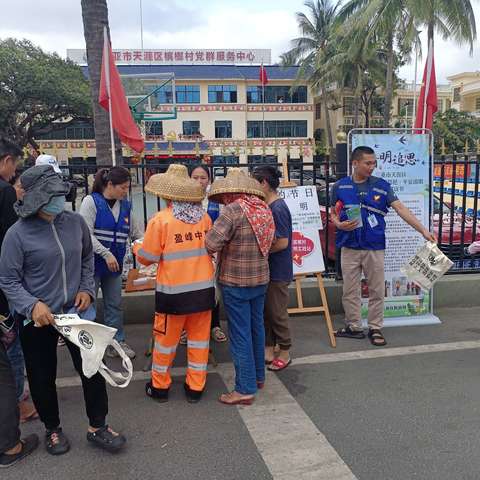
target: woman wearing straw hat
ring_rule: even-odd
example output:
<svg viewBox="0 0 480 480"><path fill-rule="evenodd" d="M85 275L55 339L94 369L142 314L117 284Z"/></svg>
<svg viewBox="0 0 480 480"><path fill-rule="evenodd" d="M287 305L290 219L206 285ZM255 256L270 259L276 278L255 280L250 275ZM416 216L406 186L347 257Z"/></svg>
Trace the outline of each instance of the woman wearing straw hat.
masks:
<svg viewBox="0 0 480 480"><path fill-rule="evenodd" d="M158 263L156 284L155 313L153 333L155 341L153 354L152 377L145 387L147 395L160 402L167 401L171 382L170 370L182 330L186 329L188 338L187 347L188 362L186 380L184 387L187 401L194 403L199 401L205 387L207 372L211 316L211 311L215 305L214 272L212 261L205 248L205 237L211 226L211 220L201 206L204 195L202 187L189 177L186 166L172 164L164 174L153 175L147 183L146 191L168 200L167 207L158 213L149 221L143 242L134 246L134 251L140 263L147 265Z"/></svg>
<svg viewBox="0 0 480 480"><path fill-rule="evenodd" d="M250 405L253 401L258 388L262 388L265 380L265 353L264 348L265 336L263 320L264 299L269 276L268 256L273 239L275 228L271 211L263 200L264 194L259 183L237 168L230 168L226 178L213 182L208 199L226 204L212 229L207 235L206 246L210 254L219 253L219 282L229 323L230 348L236 372L235 389L230 393L222 395L219 400L223 403L231 405L239 404Z"/></svg>

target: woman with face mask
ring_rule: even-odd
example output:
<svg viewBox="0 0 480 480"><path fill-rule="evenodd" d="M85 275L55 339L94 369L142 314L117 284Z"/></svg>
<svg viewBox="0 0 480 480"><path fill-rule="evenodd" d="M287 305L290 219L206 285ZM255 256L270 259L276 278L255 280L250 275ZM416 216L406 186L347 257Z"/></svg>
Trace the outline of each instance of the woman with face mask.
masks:
<svg viewBox="0 0 480 480"><path fill-rule="evenodd" d="M65 197L70 187L54 171L50 165L31 167L21 175L20 180L25 196L13 206L20 219L8 231L3 242L0 260L0 285L19 321L21 341L32 399L46 430L45 442L48 453L59 456L70 449L69 441L61 429L56 388L57 344L59 334L54 327L54 314L75 312L82 316L89 313L94 296L93 251L90 233L84 219L76 213L64 210ZM111 429L105 422L108 409L108 399L104 378L98 373L88 379L83 375L80 349L71 342L66 342L74 365L81 378L89 425L87 435L87 440L109 451L118 451L125 443L125 438Z"/></svg>
<svg viewBox="0 0 480 480"><path fill-rule="evenodd" d="M125 340L121 299L123 263L129 239L133 241L143 237L143 231L131 215L131 204L126 198L128 194L130 185L130 174L124 167L114 167L110 169L101 169L96 173L91 195L87 195L83 200L80 209L80 213L84 218L91 233L95 257L95 291L102 289L104 312L104 324L117 329L116 338L129 358L135 358L135 353ZM117 351L109 345L106 354L110 357L118 356Z"/></svg>

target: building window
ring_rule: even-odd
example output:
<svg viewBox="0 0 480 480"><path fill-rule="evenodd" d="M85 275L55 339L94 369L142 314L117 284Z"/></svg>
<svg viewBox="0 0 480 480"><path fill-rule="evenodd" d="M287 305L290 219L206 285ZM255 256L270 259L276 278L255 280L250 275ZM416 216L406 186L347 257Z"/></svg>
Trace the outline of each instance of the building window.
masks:
<svg viewBox="0 0 480 480"><path fill-rule="evenodd" d="M475 111L478 112L480 111L480 97L476 97L475 102Z"/></svg>
<svg viewBox="0 0 480 480"><path fill-rule="evenodd" d="M183 121L183 135L196 135L200 134L200 121Z"/></svg>
<svg viewBox="0 0 480 480"><path fill-rule="evenodd" d="M355 101L354 97L343 97L343 115L345 116L349 116L354 115L355 107Z"/></svg>
<svg viewBox="0 0 480 480"><path fill-rule="evenodd" d="M215 121L215 138L232 138L232 121Z"/></svg>
<svg viewBox="0 0 480 480"><path fill-rule="evenodd" d="M461 88L459 87L457 87L453 89L453 102L458 103L456 102L460 102L460 94Z"/></svg>
<svg viewBox="0 0 480 480"><path fill-rule="evenodd" d="M200 89L199 85L176 85L175 92L176 90L176 102L183 104L196 103L200 103ZM173 90L171 85L165 85L158 90L155 94L156 102L154 103L161 104L169 104L173 103Z"/></svg>
<svg viewBox="0 0 480 480"><path fill-rule="evenodd" d="M321 118L321 103L317 103L315 106L315 119L317 120Z"/></svg>
<svg viewBox="0 0 480 480"><path fill-rule="evenodd" d="M413 99L399 98L398 101L398 115L402 117L409 116L410 118L413 114Z"/></svg>
<svg viewBox="0 0 480 480"><path fill-rule="evenodd" d="M176 85L176 99L177 103L183 104L200 103L200 89L199 85Z"/></svg>
<svg viewBox="0 0 480 480"><path fill-rule="evenodd" d="M208 103L237 103L237 89L236 85L208 85Z"/></svg>
<svg viewBox="0 0 480 480"><path fill-rule="evenodd" d="M148 135L151 136L162 136L163 134L163 125L162 121L153 121L151 122L145 122L148 126Z"/></svg>
<svg viewBox="0 0 480 480"><path fill-rule="evenodd" d="M265 103L307 103L307 86L301 86L296 87L288 86L265 86L264 89L260 86L249 86L247 89L247 103L263 103L263 89L265 92Z"/></svg>
<svg viewBox="0 0 480 480"><path fill-rule="evenodd" d="M273 155L264 155L266 156L258 155L248 155L248 164L250 165L267 164L277 164L278 160L277 156Z"/></svg>
<svg viewBox="0 0 480 480"><path fill-rule="evenodd" d="M288 120L284 121L247 121L247 138L277 138L300 137L307 137L307 120ZM265 123L265 136L263 133L263 123Z"/></svg>
<svg viewBox="0 0 480 480"><path fill-rule="evenodd" d="M220 155L216 155L212 157L212 165L218 166L221 165L239 165L239 158L238 156L228 155L223 155L225 156Z"/></svg>

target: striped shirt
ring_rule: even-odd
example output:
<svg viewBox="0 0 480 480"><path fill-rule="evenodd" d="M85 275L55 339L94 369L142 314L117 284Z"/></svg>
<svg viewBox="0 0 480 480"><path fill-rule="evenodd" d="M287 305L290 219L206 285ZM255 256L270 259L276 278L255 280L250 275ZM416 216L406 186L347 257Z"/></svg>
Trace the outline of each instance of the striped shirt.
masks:
<svg viewBox="0 0 480 480"><path fill-rule="evenodd" d="M239 203L232 203L222 208L220 215L206 237L206 248L210 254L219 253L219 283L230 286L243 287L251 287L268 284L269 280L269 273L268 256L264 257L261 253L253 230Z"/></svg>

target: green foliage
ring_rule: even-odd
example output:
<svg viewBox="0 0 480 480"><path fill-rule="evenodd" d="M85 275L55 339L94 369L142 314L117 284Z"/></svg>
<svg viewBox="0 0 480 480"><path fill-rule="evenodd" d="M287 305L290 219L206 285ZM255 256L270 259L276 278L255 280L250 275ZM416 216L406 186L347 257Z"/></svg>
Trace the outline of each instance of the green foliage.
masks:
<svg viewBox="0 0 480 480"><path fill-rule="evenodd" d="M446 153L449 154L456 152L464 152L466 141L468 141L470 151L476 150L476 142L480 140L480 120L471 114L466 112L459 112L453 109L451 109L442 114L437 113L434 117L433 131L435 140L435 151L437 154L441 153L442 141L445 141Z"/></svg>
<svg viewBox="0 0 480 480"><path fill-rule="evenodd" d="M53 121L64 118L84 118L91 115L91 102L89 92L89 86L79 67L69 60L64 60L56 54L47 54L27 40L10 39L0 40L0 134L12 139L22 146L29 144L35 146L34 136L39 130L50 125Z"/></svg>

